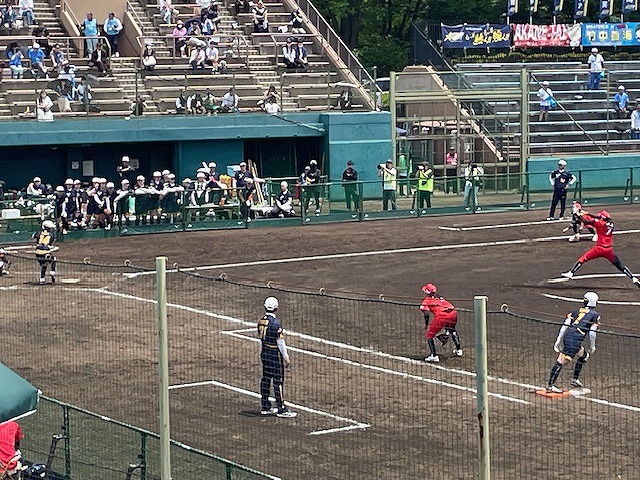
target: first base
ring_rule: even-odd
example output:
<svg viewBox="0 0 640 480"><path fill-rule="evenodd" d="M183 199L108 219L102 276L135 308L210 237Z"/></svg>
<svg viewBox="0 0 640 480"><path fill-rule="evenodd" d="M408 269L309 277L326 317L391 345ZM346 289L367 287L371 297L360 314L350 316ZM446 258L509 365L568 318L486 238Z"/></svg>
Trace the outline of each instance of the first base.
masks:
<svg viewBox="0 0 640 480"><path fill-rule="evenodd" d="M535 393L542 396L549 398L562 398L566 397L571 396L571 395L570 391L566 390L564 390L560 393L552 392L550 392L545 389L540 389L542 390L536 390Z"/></svg>

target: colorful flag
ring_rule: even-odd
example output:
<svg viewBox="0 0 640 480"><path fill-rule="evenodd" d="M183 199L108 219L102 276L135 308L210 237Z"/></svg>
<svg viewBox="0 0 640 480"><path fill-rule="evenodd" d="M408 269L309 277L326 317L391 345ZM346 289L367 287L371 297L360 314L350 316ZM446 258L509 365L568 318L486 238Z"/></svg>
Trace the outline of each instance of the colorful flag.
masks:
<svg viewBox="0 0 640 480"><path fill-rule="evenodd" d="M622 7L621 12L622 14L629 13L633 12L638 10L638 0L622 0Z"/></svg>
<svg viewBox="0 0 640 480"><path fill-rule="evenodd" d="M599 19L603 19L609 17L611 13L610 2L610 0L600 0Z"/></svg>
<svg viewBox="0 0 640 480"><path fill-rule="evenodd" d="M507 10L507 17L510 17L517 13L518 13L518 1L516 0L506 0L508 1Z"/></svg>
<svg viewBox="0 0 640 480"><path fill-rule="evenodd" d="M553 15L556 16L562 11L563 7L563 0L554 0L554 6Z"/></svg>
<svg viewBox="0 0 640 480"><path fill-rule="evenodd" d="M530 10L529 8L530 13L534 13L537 12L538 8L538 0L530 0Z"/></svg>
<svg viewBox="0 0 640 480"><path fill-rule="evenodd" d="M584 17L588 14L587 13L588 0L575 0L575 6L574 19L579 19Z"/></svg>

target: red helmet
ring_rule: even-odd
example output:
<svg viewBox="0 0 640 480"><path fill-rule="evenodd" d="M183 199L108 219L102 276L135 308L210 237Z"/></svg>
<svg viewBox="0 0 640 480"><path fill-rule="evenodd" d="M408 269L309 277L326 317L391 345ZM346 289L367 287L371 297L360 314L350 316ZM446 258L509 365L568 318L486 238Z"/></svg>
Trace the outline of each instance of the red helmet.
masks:
<svg viewBox="0 0 640 480"><path fill-rule="evenodd" d="M422 288L422 292L426 294L432 294L436 293L437 289L437 287L433 284L430 283L425 285Z"/></svg>
<svg viewBox="0 0 640 480"><path fill-rule="evenodd" d="M605 210L602 210L602 211L598 213L598 216L604 219L609 219L611 218L609 212Z"/></svg>

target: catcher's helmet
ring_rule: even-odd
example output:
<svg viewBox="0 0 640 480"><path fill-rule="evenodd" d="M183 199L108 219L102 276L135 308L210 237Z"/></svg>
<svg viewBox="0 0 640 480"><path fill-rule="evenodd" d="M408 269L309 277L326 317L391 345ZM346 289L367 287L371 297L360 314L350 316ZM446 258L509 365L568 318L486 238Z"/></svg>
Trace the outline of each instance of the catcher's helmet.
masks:
<svg viewBox="0 0 640 480"><path fill-rule="evenodd" d="M594 292L589 291L584 294L584 300L585 306L590 307L596 307L599 298L597 294Z"/></svg>
<svg viewBox="0 0 640 480"><path fill-rule="evenodd" d="M598 213L598 217L599 216L604 219L609 219L611 218L609 212L605 210L602 210L602 211Z"/></svg>
<svg viewBox="0 0 640 480"><path fill-rule="evenodd" d="M278 309L279 305L278 299L275 297L267 297L264 302L264 308L268 311L272 312Z"/></svg>
<svg viewBox="0 0 640 480"><path fill-rule="evenodd" d="M422 292L426 294L432 294L436 293L437 289L437 287L433 284L430 283L425 285L422 288Z"/></svg>

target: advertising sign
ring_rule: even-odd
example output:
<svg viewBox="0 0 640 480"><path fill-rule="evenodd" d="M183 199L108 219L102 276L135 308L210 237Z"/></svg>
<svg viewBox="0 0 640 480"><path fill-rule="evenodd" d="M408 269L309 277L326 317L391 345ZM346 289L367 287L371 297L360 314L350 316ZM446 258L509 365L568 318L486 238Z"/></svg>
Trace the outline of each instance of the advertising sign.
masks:
<svg viewBox="0 0 640 480"><path fill-rule="evenodd" d="M640 23L634 22L626 23L588 23L582 24L582 44L587 47L590 46L640 46Z"/></svg>
<svg viewBox="0 0 640 480"><path fill-rule="evenodd" d="M466 24L464 25L450 26L442 25L442 43L445 48L508 48L511 44L511 33L510 26L506 25L489 24L481 25L472 25Z"/></svg>
<svg viewBox="0 0 640 480"><path fill-rule="evenodd" d="M516 47L533 47L552 46L561 47L580 46L582 34L580 24L572 25L560 24L554 25L515 24L513 27L513 45Z"/></svg>

